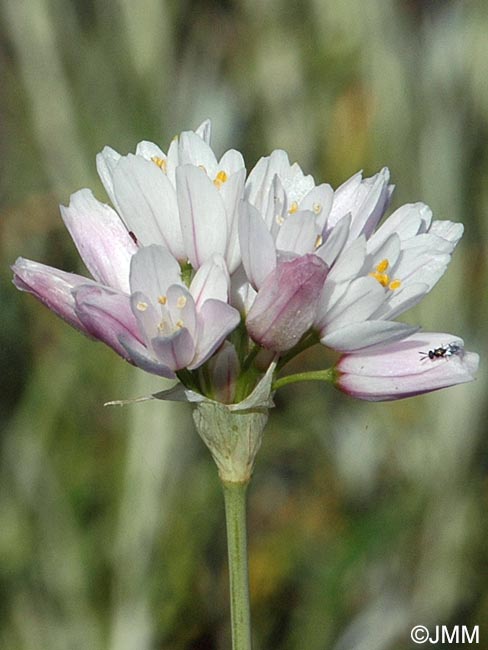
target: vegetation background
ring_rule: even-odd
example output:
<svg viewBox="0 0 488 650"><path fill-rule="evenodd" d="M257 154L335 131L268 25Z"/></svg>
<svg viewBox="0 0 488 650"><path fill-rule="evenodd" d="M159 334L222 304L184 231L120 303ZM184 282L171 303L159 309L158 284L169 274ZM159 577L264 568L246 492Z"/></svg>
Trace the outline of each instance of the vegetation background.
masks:
<svg viewBox="0 0 488 650"><path fill-rule="evenodd" d="M106 143L124 153L146 138L166 147L173 135L211 116L214 122L214 147L219 153L232 146L243 151L250 168L260 156L282 147L318 180L337 185L362 167L368 176L387 164L397 185L393 206L421 199L429 204L438 218L463 221L467 230L446 276L420 306L405 317L429 330L457 333L486 360L488 187L488 4L482 0L201 0L3 0L0 6L1 267L0 390L1 455L0 482L0 647L6 650L220 650L229 647L224 516L219 484L208 453L194 432L188 407L163 403L104 409L107 399L134 397L162 387L159 380L132 369L107 349L75 333L29 296L22 295L11 286L9 266L19 254L67 270L84 272L56 208L78 188L88 186L106 201L95 171L95 155ZM483 365L477 383L391 404L358 403L321 385L297 385L279 392L250 489L250 564L256 650L401 650L412 647L409 631L413 625L480 625L480 647L488 643L487 474L487 375ZM301 362L313 367L324 363L311 352Z"/></svg>

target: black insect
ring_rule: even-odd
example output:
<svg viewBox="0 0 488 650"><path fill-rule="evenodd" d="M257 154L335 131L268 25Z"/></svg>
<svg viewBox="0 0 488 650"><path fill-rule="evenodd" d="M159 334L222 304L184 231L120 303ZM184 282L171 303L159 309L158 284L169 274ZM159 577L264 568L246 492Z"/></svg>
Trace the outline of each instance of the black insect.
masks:
<svg viewBox="0 0 488 650"><path fill-rule="evenodd" d="M449 343L449 344L441 346L427 352L419 352L419 354L423 355L420 360L430 359L433 360L439 358L447 358L454 355L461 355L463 352L463 347L456 343Z"/></svg>

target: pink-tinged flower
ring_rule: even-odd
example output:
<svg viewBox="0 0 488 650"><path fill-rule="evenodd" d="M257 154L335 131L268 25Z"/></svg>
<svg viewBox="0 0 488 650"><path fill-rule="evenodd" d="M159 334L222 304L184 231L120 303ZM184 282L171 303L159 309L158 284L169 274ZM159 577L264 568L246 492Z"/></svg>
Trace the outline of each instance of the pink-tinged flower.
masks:
<svg viewBox="0 0 488 650"><path fill-rule="evenodd" d="M433 221L430 209L422 203L404 205L398 209L377 228L389 204L393 188L389 183L389 173L386 167L373 177L363 179L359 172L333 192L329 185L315 186L312 176L305 176L297 165L290 165L285 152L275 151L268 157L260 160L249 176L239 222L239 232L243 265L249 283L238 275L233 279L232 300L241 310L250 313L264 283L281 260L312 254L325 262L328 272L315 300L308 305L309 313L313 313L313 326L323 345L345 352L402 339L415 332L416 328L394 320L401 313L419 302L430 290L444 273L453 251L463 232L463 225L445 221ZM258 337L257 341L274 349L283 349L268 340L264 344Z"/></svg>
<svg viewBox="0 0 488 650"><path fill-rule="evenodd" d="M238 324L240 317L236 309L227 304L229 283L227 268L221 256L216 255L204 262L194 274L188 287L183 283L181 266L166 248L155 245L139 248L113 209L97 202L89 190L82 190L72 196L69 207L62 209L62 216L87 267L92 274L93 280L21 258L13 265L14 284L21 290L31 293L63 319L86 334L104 342L127 360L149 372L168 377L175 377L175 372L183 368L193 369L204 363Z"/></svg>
<svg viewBox="0 0 488 650"><path fill-rule="evenodd" d="M230 272L234 271L240 263L240 257L237 230L238 205L242 197L246 172L242 155L234 150L229 150L218 160L209 145L211 127L208 119L195 131L184 132L172 142L166 155L157 145L150 142L139 142L135 154L122 156L108 146L97 156L97 168L108 195L127 228L142 245L163 244L180 263L189 261L195 270L218 253L225 259Z"/></svg>
<svg viewBox="0 0 488 650"><path fill-rule="evenodd" d="M232 404L235 400L237 384L241 368L238 355L234 346L230 342L226 341L219 349L209 360L206 373L207 377L203 376L202 381L205 382L208 376L208 385L204 392L213 399L224 404Z"/></svg>
<svg viewBox="0 0 488 650"><path fill-rule="evenodd" d="M405 398L466 382L473 381L479 362L479 355L465 350L463 340L450 334L421 332L408 337L400 341L370 348L342 356L336 366L337 375L336 382L337 388L354 397L370 401L384 401Z"/></svg>
<svg viewBox="0 0 488 650"><path fill-rule="evenodd" d="M327 274L327 267L321 259L314 255L306 255L287 261L279 261L274 270L269 273L257 294L246 320L247 329L252 338L264 347L276 351L285 351L296 345L304 333L309 330L314 320L317 297Z"/></svg>
<svg viewBox="0 0 488 650"><path fill-rule="evenodd" d="M383 214L390 197L391 189L388 185L389 174L385 169L372 179L363 179L359 173L334 192L328 184L316 186L311 176L305 176L297 164L290 165L286 152L274 151L269 157L261 159L249 175L239 221L239 234L243 267L247 275L248 283L238 273L233 280L233 301L244 313L248 312L247 323L251 336L262 345L271 349L281 351L293 346L310 327L321 330L324 317L324 300L322 296L326 285L327 269L332 267L352 239L363 233L370 233ZM277 273L277 269L284 261L305 256L315 260L315 272L313 276L313 294L310 290L311 280L303 291L296 291L293 306L298 317L295 324L291 316L292 308L290 303L288 320L282 319L283 325L273 329L259 321L270 304L271 286L275 295L286 297L290 290L286 285L289 280L288 275ZM347 255L349 266L345 275L349 278L358 277L365 263L366 251L352 249ZM411 330L400 324L395 324L402 335ZM277 310L270 309L267 319L271 323ZM287 342L284 336L285 327L289 327L290 335ZM321 273L316 272L320 262L324 262ZM291 290L297 289L295 281ZM300 297L305 299L301 304Z"/></svg>

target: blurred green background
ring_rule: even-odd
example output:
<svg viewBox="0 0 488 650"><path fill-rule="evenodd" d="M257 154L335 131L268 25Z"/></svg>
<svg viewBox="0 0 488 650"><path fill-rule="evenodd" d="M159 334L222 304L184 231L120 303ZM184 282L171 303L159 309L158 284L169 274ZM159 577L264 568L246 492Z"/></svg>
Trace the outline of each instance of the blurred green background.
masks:
<svg viewBox="0 0 488 650"><path fill-rule="evenodd" d="M73 244L62 225L57 206L79 187L92 187L99 199L106 200L95 172L95 155L106 143L125 154L142 138L159 142L165 151L172 135L212 117L217 154L232 146L243 151L249 167L274 148L283 148L317 179L337 185L362 167L368 176L388 164L397 187L392 207L420 199L431 205L437 218L463 221L467 230L448 272L430 296L405 318L430 330L457 333L486 359L488 186L488 3L464 0L204 0L3 0L0 6L1 288L0 648L7 650L222 650L230 647L223 505L215 468L192 426L187 406L151 402L122 408L103 408L105 400L134 397L162 387L160 380L132 369L107 349L75 333L34 300L12 288L8 266L20 255L71 271L83 272ZM487 468L487 376L483 363L477 383L389 405L360 403L321 385L297 385L278 394L250 490L249 532L252 604L256 650L402 650L412 647L410 628L415 625L480 625L480 647L488 647ZM318 365L312 352L301 363Z"/></svg>

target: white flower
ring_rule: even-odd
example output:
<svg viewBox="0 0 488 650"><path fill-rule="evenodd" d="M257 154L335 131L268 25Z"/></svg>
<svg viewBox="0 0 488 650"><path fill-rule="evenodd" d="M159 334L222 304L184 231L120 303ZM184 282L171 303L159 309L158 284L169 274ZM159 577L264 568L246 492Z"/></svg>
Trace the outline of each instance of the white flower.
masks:
<svg viewBox="0 0 488 650"><path fill-rule="evenodd" d="M128 229L142 245L162 244L181 262L189 261L195 270L216 253L223 256L231 273L240 263L237 230L238 205L243 193L246 172L242 155L234 150L229 150L218 161L209 145L210 133L210 122L206 121L195 131L184 132L172 142L166 155L155 143L139 142L135 155L122 156L108 146L97 156L97 168L108 195Z"/></svg>
<svg viewBox="0 0 488 650"><path fill-rule="evenodd" d="M392 320L400 314L419 302L434 286L447 268L451 255L463 232L462 224L445 221L433 221L431 210L421 203L403 205L392 214L367 241L364 233L350 245L346 244L328 259L330 271L324 284L318 305L315 326L319 331L322 343L340 351L352 351L382 342L397 340L413 333L416 329ZM330 238L344 224L343 230L347 232L351 227L349 218L342 218L330 232Z"/></svg>
<svg viewBox="0 0 488 650"><path fill-rule="evenodd" d="M234 302L243 310L253 316L253 306L265 282L282 261L313 254L327 264L328 272L315 302L308 301L307 308L312 315L313 328L318 331L322 344L341 351L351 351L383 342L398 340L414 332L416 328L392 320L404 311L419 302L444 273L453 251L463 232L463 225L445 221L433 221L430 209L421 203L403 205L376 229L389 204L393 188L389 183L389 172L386 167L373 177L363 179L361 173L354 175L334 192L329 185L315 185L313 177L304 175L298 164L290 165L287 155L281 151L276 151L260 160L250 174L246 186L246 200L242 206L239 226L242 258L248 284L240 276L233 288ZM276 293L286 293L284 288L275 288ZM268 339L267 346L277 349Z"/></svg>

